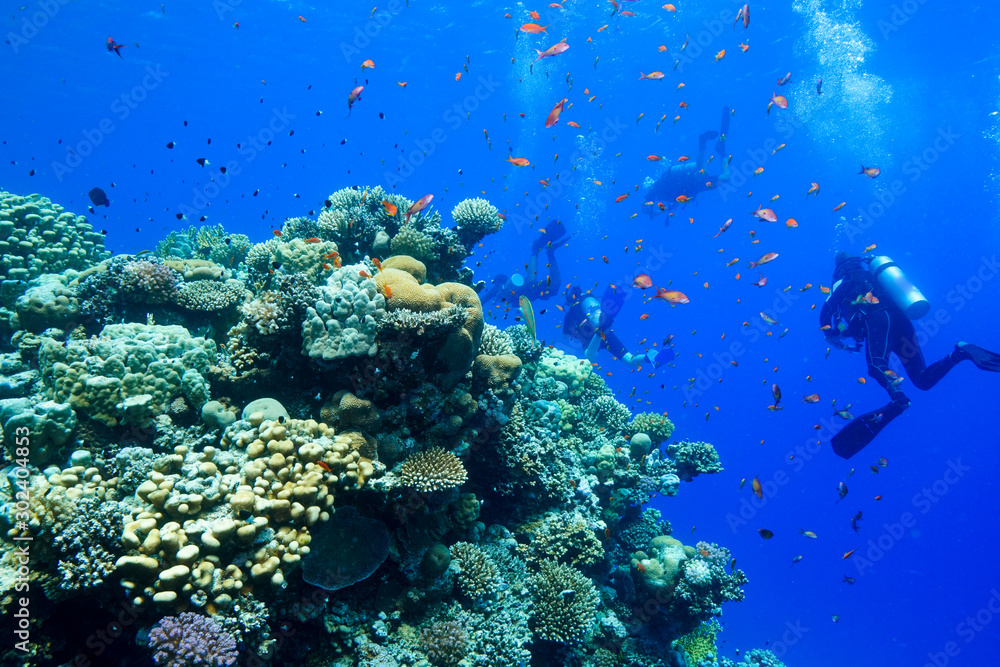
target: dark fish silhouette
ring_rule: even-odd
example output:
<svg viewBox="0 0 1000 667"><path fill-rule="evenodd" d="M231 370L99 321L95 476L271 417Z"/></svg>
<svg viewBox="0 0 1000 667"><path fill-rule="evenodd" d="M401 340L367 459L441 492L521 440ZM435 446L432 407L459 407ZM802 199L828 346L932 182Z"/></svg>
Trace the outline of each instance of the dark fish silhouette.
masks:
<svg viewBox="0 0 1000 667"><path fill-rule="evenodd" d="M110 207L110 202L107 197L105 192L100 188L95 187L88 192L89 197L95 206L102 206Z"/></svg>
<svg viewBox="0 0 1000 667"><path fill-rule="evenodd" d="M109 52L114 51L119 57L123 59L123 57L120 52L120 48L128 45L120 44L116 43L113 37L109 37L106 42L106 47Z"/></svg>

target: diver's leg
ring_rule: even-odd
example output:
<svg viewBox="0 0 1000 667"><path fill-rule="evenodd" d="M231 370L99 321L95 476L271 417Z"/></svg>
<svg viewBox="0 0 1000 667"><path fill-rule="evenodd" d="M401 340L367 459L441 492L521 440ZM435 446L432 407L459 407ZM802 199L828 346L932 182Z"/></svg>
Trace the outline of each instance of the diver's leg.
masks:
<svg viewBox="0 0 1000 667"><path fill-rule="evenodd" d="M605 331L604 334L602 347L608 350L611 355L617 359L624 359L628 355L631 359L631 356L622 342L613 332Z"/></svg>
<svg viewBox="0 0 1000 667"><path fill-rule="evenodd" d="M893 351L892 338L892 323L889 310L884 308L867 313L865 320L865 332L866 342L865 347L869 376L881 385L889 394L892 401L907 400L905 394L886 372L890 370L889 365L889 355Z"/></svg>
<svg viewBox="0 0 1000 667"><path fill-rule="evenodd" d="M962 359L961 355L954 351L935 363L927 366L913 326L909 319L903 313L895 311L888 311L892 322L891 334L892 340L892 350L901 361L909 378L915 387L922 390L929 390Z"/></svg>

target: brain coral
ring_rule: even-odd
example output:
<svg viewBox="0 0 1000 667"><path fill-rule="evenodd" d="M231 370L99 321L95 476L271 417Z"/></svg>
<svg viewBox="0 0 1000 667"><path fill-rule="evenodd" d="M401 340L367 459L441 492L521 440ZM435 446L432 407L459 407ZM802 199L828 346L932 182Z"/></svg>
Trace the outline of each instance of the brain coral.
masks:
<svg viewBox="0 0 1000 667"><path fill-rule="evenodd" d="M329 361L351 356L374 355L378 349L376 344L377 320L385 314L385 300L373 279L361 277L361 271L367 271L367 265L360 264L342 267L331 275L326 286L319 288L319 298L307 312L302 328L303 342L302 352L311 358Z"/></svg>
<svg viewBox="0 0 1000 667"><path fill-rule="evenodd" d="M132 324L106 325L98 337L87 340L72 340L66 343L43 337L39 353L39 368L48 393L53 400L68 403L91 418L113 427L124 421L131 423L146 423L159 413L164 413L176 398L183 396L198 410L209 398L204 376L216 361L216 343L204 338L193 338L184 327Z"/></svg>

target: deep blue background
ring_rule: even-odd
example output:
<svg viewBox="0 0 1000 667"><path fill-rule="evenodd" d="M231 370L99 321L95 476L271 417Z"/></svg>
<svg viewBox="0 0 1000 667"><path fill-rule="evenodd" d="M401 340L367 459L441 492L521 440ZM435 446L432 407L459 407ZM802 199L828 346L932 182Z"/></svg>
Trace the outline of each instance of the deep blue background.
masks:
<svg viewBox="0 0 1000 667"><path fill-rule="evenodd" d="M378 8L338 2L336 9L299 3L167 2L121 3L8 3L0 28L11 43L0 49L5 94L0 109L0 188L19 193L39 192L82 214L90 188L103 187L113 203L90 217L116 253L150 248L170 230L198 222L192 211L260 242L286 218L317 210L328 194L349 184L390 186L414 200L429 192L445 216L460 199L483 194L512 221L479 250L480 277L517 268L536 234L521 211L548 203L540 222L561 218L575 236L559 253L565 283L627 285L640 270L690 295L690 305L648 304L634 291L614 329L631 348L675 334L677 367L631 373L604 355L598 370L633 409L668 411L680 437L714 442L727 471L687 486L661 506L683 540L707 539L729 546L751 579L745 602L726 607L723 651L771 643L790 665L924 665L954 640L952 665L991 665L1000 647L1000 618L965 634L957 625L986 606L1000 582L996 564L996 382L965 363L926 395L909 388L914 407L850 464L836 458L824 443L816 454L789 458L795 447L814 440L834 398L858 414L884 403L884 392L864 377L864 359L835 350L827 360L818 325L819 289L798 292L805 283L828 285L835 250L862 251L869 243L898 260L947 322L927 335L926 355L937 359L960 338L1000 350L998 292L990 262L996 256L997 72L995 13L975 3L753 3L750 30L731 26L738 4L680 2L674 15L652 0L621 3L637 16L609 18L609 2L567 0L562 10L490 2L448 3L414 0ZM637 184L664 167L644 157L693 155L697 134L717 127L723 104L735 108L727 149L735 166L766 167L726 196L710 192L678 211L670 225L647 215ZM705 376L734 341L744 350L705 391L684 395L690 379ZM535 304L541 336L560 344L560 314L552 302ZM779 303L791 297L770 337L752 335L740 323L761 326L758 313ZM620 126L598 157L576 152L577 137ZM778 481L763 507L747 510L752 476ZM789 70L789 109L764 112L776 80ZM547 13L548 35L514 35L531 8ZM758 290L745 263L771 250L781 258L763 268L769 284ZM238 149L275 119L279 115L271 145L253 153ZM869 226L859 214L892 191L902 192ZM776 194L777 223L761 222L747 214ZM536 53L566 36L571 49L528 68ZM859 574L860 556L881 538L890 548ZM573 104L550 131L543 119L562 96ZM783 412L766 411L774 381L785 395ZM533 166L520 170L505 162L507 144ZM346 97L358 83L367 87L348 119ZM951 462L969 467L952 485L942 482ZM33 32L23 22L47 8L46 25ZM924 505L913 497L937 482L936 502ZM109 34L125 45L121 60L103 46ZM892 525L910 512L914 525L892 538ZM856 174L861 163L883 170L875 181ZM977 290L971 299L948 299L960 284ZM85 158L67 173L62 169L71 148ZM665 71L663 81L637 81L639 72ZM850 517L862 509L861 534L850 531ZM890 463L876 476L868 469L881 455ZM731 216L735 224L719 239L711 236ZM836 503L839 480L851 488L846 500ZM822 184L819 197L804 197L811 181ZM816 406L799 402L814 391L823 398ZM756 533L764 526L776 534L766 543ZM751 513L744 526L732 521L743 509ZM235 160L227 180L217 169ZM786 143L773 157L764 146ZM926 150L926 169L913 166Z"/></svg>

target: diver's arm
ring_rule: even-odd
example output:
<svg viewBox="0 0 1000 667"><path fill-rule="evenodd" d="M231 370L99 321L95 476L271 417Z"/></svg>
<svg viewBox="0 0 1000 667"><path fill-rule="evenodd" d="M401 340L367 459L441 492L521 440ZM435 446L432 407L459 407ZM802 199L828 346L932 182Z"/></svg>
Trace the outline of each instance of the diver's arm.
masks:
<svg viewBox="0 0 1000 667"><path fill-rule="evenodd" d="M591 338L585 349L585 356L589 362L595 362L599 351L601 342L600 335L595 333Z"/></svg>

